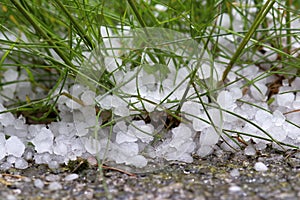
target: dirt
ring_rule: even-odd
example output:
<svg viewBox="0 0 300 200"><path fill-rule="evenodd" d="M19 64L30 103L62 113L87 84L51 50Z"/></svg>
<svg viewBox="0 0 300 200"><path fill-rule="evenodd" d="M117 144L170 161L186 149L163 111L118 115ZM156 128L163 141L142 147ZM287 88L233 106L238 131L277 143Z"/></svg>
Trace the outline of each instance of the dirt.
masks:
<svg viewBox="0 0 300 200"><path fill-rule="evenodd" d="M284 154L270 150L255 156L246 156L241 153L229 153L215 154L202 159L194 156L194 163L169 162L151 169L139 170L139 171L118 166L108 166L102 170L95 166L91 166L85 161L79 160L67 166L62 166L58 169L52 170L44 165L39 165L31 164L29 168L23 170L11 169L7 171L2 171L0 175L0 199L26 199L30 200L49 199L117 199L138 199L142 200L149 199L195 199L199 200L210 199L226 199L230 200L241 199L257 200L262 199L273 199L296 200L300 198L300 162L297 152L290 151ZM259 172L254 169L254 164L259 161L267 165L268 170L264 172ZM70 174L77 174L78 178L71 181L64 179ZM33 183L38 179L45 185L39 188ZM61 185L55 189L55 184Z"/></svg>

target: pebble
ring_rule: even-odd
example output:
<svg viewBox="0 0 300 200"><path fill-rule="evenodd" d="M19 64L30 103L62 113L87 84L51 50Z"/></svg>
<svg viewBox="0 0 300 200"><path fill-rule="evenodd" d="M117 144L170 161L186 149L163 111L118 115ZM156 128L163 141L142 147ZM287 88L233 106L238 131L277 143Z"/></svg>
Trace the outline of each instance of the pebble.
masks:
<svg viewBox="0 0 300 200"><path fill-rule="evenodd" d="M50 174L44 178L46 179L46 180L51 182L58 181L60 180L60 176L52 174Z"/></svg>
<svg viewBox="0 0 300 200"><path fill-rule="evenodd" d="M66 181L71 181L76 179L80 176L77 174L73 174L75 173L67 175L64 179Z"/></svg>
<svg viewBox="0 0 300 200"><path fill-rule="evenodd" d="M5 198L8 200L17 200L18 198L14 195L9 195Z"/></svg>
<svg viewBox="0 0 300 200"><path fill-rule="evenodd" d="M58 190L62 189L62 185L58 182L54 181L56 182L51 182L48 187L50 191L51 189L53 191L54 190Z"/></svg>
<svg viewBox="0 0 300 200"><path fill-rule="evenodd" d="M240 176L240 173L238 169L234 169L230 171L230 176L232 177L236 177Z"/></svg>
<svg viewBox="0 0 300 200"><path fill-rule="evenodd" d="M41 189L44 187L44 182L40 179L35 179L34 182L34 186Z"/></svg>
<svg viewBox="0 0 300 200"><path fill-rule="evenodd" d="M98 163L97 159L95 157L91 156L87 158L87 162L92 166L96 166Z"/></svg>

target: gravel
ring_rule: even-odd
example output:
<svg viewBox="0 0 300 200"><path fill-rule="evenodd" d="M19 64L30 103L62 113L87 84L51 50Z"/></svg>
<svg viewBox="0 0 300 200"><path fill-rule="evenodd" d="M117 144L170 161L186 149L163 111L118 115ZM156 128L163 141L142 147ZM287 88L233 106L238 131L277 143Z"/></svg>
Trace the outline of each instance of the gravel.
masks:
<svg viewBox="0 0 300 200"><path fill-rule="evenodd" d="M58 169L54 170L49 169L46 165L36 165L31 163L29 168L22 170L12 168L6 171L1 171L0 180L0 199L26 199L30 200L45 199L138 199L195 199L199 200L210 199L247 199L251 200L266 199L273 199L296 200L300 198L300 181L299 183L300 169L299 158L295 152L290 152L285 154L269 149L255 156L248 156L241 153L225 153L217 155L210 155L204 159L194 156L194 163L168 162L168 163L146 172L137 172L131 176L125 173L111 169L103 169L102 175L96 166L92 166L81 160L70 165L66 166L62 166ZM259 162L263 163L269 168L265 171L259 171L255 170L255 164Z"/></svg>

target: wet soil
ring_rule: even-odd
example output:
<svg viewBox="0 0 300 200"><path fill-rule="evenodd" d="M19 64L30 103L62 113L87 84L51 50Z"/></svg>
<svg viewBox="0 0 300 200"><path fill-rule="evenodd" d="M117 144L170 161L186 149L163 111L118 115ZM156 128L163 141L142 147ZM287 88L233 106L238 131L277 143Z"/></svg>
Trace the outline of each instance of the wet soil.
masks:
<svg viewBox="0 0 300 200"><path fill-rule="evenodd" d="M142 200L149 199L194 199L198 200L211 199L222 199L226 200L245 199L253 200L268 199L274 199L295 200L300 199L300 160L296 153L292 151L284 154L276 152L269 152L254 156L246 156L241 153L227 153L209 156L204 159L195 158L193 163L188 163L170 162L162 167L146 171L135 172L131 174L113 169L106 168L101 171L98 167L89 165L85 162L79 161L71 166L61 166L59 169L53 170L44 165L37 165L33 164L28 168L24 170L11 169L7 171L0 172L0 199L52 200L57 199L63 200L84 199L138 199ZM254 169L254 165L258 160L267 165L268 170L264 172L259 172ZM70 181L66 180L67 175L76 173L78 178ZM34 183L38 178L45 185L40 188L36 187ZM52 186L58 183L58 187Z"/></svg>

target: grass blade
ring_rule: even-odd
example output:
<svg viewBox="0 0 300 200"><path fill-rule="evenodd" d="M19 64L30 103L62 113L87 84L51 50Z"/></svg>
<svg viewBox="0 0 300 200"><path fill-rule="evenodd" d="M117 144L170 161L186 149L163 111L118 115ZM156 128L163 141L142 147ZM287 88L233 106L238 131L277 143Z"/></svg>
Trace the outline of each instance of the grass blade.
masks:
<svg viewBox="0 0 300 200"><path fill-rule="evenodd" d="M252 25L247 33L243 39L241 43L236 51L232 57L227 67L224 72L222 77L221 84L225 82L226 79L228 74L231 70L233 66L233 65L241 55L243 52L243 50L247 44L250 40L253 34L254 34L258 27L264 19L267 14L272 7L276 1L274 0L268 0L264 5L258 14Z"/></svg>

